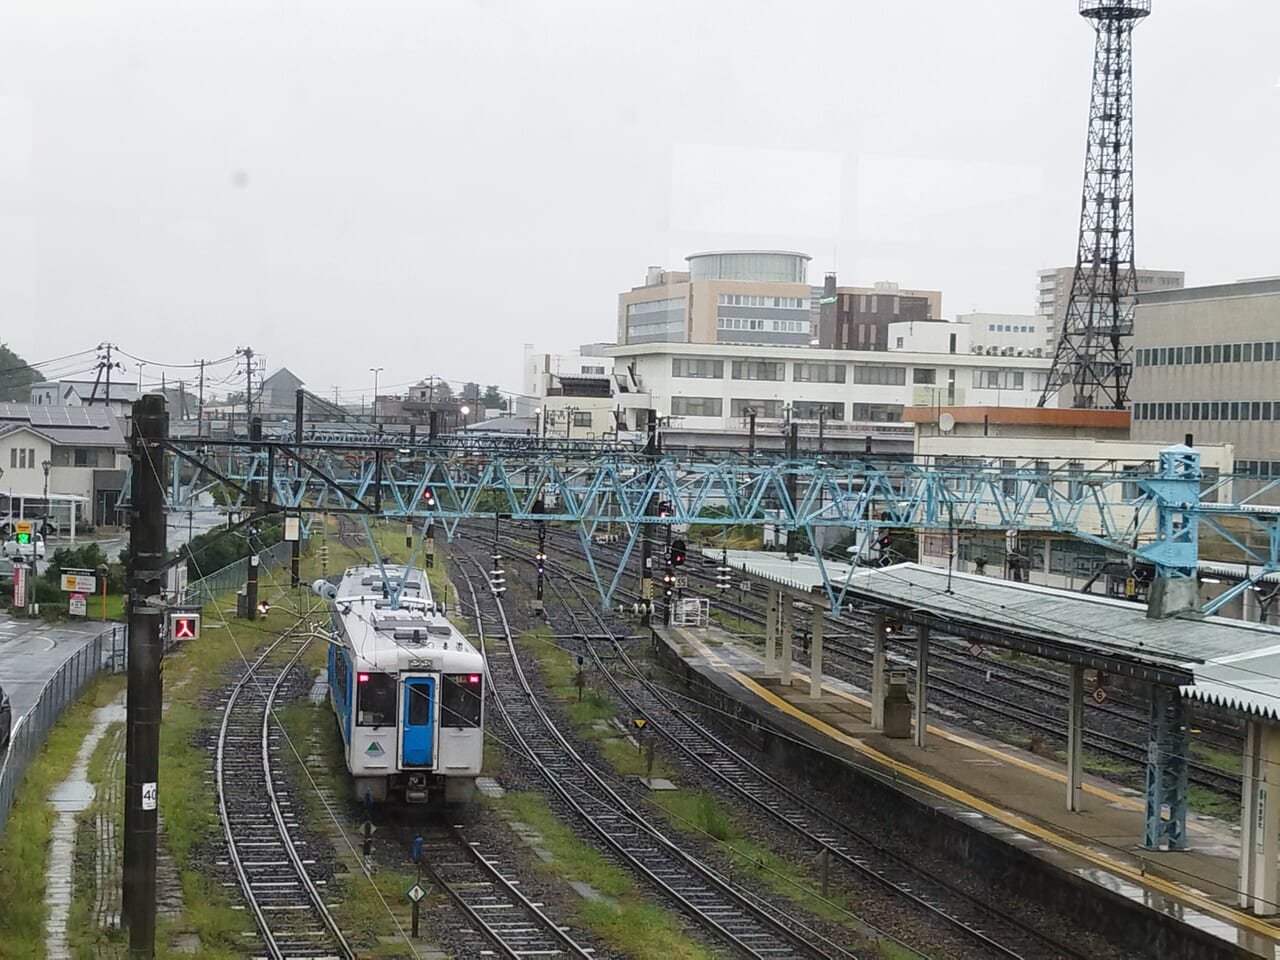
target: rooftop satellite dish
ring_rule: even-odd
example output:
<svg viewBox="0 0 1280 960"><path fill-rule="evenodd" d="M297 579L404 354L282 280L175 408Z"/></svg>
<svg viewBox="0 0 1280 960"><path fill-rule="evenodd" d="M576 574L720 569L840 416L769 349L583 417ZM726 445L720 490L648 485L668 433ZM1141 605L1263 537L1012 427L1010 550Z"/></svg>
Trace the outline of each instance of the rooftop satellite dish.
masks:
<svg viewBox="0 0 1280 960"><path fill-rule="evenodd" d="M949 433L955 428L955 418L950 412L943 412L939 417L938 422L938 426L941 432L945 433Z"/></svg>

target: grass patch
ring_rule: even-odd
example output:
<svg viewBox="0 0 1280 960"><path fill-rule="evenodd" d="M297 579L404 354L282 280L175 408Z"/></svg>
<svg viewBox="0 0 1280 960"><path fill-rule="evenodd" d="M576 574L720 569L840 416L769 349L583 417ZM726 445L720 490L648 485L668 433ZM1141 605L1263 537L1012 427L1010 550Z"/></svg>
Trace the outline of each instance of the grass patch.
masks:
<svg viewBox="0 0 1280 960"><path fill-rule="evenodd" d="M1187 785L1187 803L1189 807L1200 813L1231 821L1238 820L1240 813L1240 806L1239 802L1210 789L1195 785Z"/></svg>
<svg viewBox="0 0 1280 960"><path fill-rule="evenodd" d="M576 908L580 918L596 937L609 946L639 960L664 960L669 957L687 960L711 960L715 955L683 933L680 921L666 909L645 900L627 872L611 863L592 847L578 840L571 829L559 820L540 794L528 792L509 792L498 800L486 800L512 818L527 824L541 835L543 845L552 855L552 861L538 864L540 868L563 880L586 883L609 899L597 901L581 901Z"/></svg>
<svg viewBox="0 0 1280 960"><path fill-rule="evenodd" d="M55 811L46 798L51 788L68 776L85 737L91 728L92 710L111 702L124 687L124 677L111 675L98 678L64 712L49 734L44 745L29 765L13 802L0 845L0 955L9 960L39 960L45 956L45 877L46 857Z"/></svg>
<svg viewBox="0 0 1280 960"><path fill-rule="evenodd" d="M1228 750L1216 747L1201 741L1192 741L1190 747L1192 755L1208 765L1223 771L1240 774L1242 770L1242 755L1238 752Z"/></svg>
<svg viewBox="0 0 1280 960"><path fill-rule="evenodd" d="M1081 759L1082 766L1087 770L1099 773L1127 773L1132 772L1136 769L1133 764L1129 763L1122 759L1085 750Z"/></svg>

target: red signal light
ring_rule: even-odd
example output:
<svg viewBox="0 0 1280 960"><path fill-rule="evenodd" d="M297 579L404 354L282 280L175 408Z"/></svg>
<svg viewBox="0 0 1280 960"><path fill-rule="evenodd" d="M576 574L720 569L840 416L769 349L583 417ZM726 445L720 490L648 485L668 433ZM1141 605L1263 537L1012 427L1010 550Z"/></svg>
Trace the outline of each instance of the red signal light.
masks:
<svg viewBox="0 0 1280 960"><path fill-rule="evenodd" d="M467 679L468 684L476 684L480 683L481 677L477 674L470 674Z"/></svg>
<svg viewBox="0 0 1280 960"><path fill-rule="evenodd" d="M358 673L358 683L367 683L371 676L367 673Z"/></svg>
<svg viewBox="0 0 1280 960"><path fill-rule="evenodd" d="M187 617L179 617L174 620L173 638L177 639L186 638L195 638L195 633L194 624L191 618Z"/></svg>

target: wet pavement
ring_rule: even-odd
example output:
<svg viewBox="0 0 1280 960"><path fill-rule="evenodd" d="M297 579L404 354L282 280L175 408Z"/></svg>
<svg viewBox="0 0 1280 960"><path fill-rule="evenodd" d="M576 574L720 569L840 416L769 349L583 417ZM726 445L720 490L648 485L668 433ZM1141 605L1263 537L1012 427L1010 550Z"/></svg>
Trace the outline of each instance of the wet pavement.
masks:
<svg viewBox="0 0 1280 960"><path fill-rule="evenodd" d="M48 624L41 621L16 618L0 613L0 684L11 699L14 723L35 704L44 686L66 660L101 633L112 628L112 624L93 621Z"/></svg>

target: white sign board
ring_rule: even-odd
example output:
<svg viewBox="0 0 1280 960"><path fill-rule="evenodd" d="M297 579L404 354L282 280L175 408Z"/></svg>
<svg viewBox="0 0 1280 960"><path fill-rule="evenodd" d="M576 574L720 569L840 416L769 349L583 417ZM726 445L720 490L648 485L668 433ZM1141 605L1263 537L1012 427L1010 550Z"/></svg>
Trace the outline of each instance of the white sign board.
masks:
<svg viewBox="0 0 1280 960"><path fill-rule="evenodd" d="M87 616L87 602L85 593L71 593L69 599L69 614L73 616Z"/></svg>
<svg viewBox="0 0 1280 960"><path fill-rule="evenodd" d="M300 538L300 518L290 516L285 518L283 539L288 542L297 542Z"/></svg>
<svg viewBox="0 0 1280 960"><path fill-rule="evenodd" d="M145 811L155 810L157 806L158 791L156 782L142 783L141 792L141 809Z"/></svg>
<svg viewBox="0 0 1280 960"><path fill-rule="evenodd" d="M167 569L165 574L166 582L166 594L172 598L181 598L185 596L188 583L188 569L186 563L179 563Z"/></svg>
<svg viewBox="0 0 1280 960"><path fill-rule="evenodd" d="M61 578L61 588L65 592L84 594L95 593L97 588L97 576L74 573L62 573Z"/></svg>

